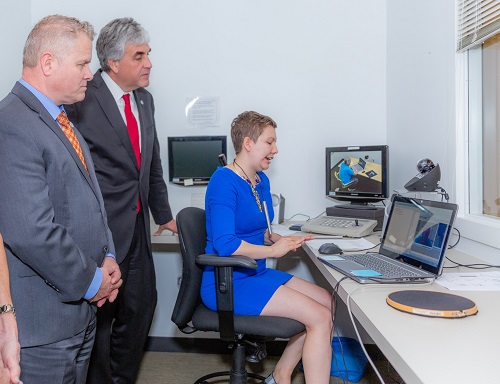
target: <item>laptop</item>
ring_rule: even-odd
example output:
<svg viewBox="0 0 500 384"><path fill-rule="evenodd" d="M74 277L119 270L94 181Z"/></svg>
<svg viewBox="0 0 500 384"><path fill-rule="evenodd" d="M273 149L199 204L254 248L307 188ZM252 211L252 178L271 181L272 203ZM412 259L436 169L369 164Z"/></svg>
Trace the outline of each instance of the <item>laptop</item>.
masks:
<svg viewBox="0 0 500 384"><path fill-rule="evenodd" d="M431 281L441 275L445 259L445 254L458 208L457 204L426 200L395 195L392 202L378 253L371 253L344 255L321 255L317 257L324 263L360 283L389 282L406 282Z"/></svg>
<svg viewBox="0 0 500 384"><path fill-rule="evenodd" d="M366 165L366 161L361 158L359 158L358 163L352 166L352 169L356 172L360 172L364 169Z"/></svg>

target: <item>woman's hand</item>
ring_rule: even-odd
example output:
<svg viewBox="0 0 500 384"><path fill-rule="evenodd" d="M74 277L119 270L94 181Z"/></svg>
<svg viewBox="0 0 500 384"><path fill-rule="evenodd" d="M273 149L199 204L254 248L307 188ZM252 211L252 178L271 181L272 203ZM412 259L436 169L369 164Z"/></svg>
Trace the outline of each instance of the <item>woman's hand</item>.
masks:
<svg viewBox="0 0 500 384"><path fill-rule="evenodd" d="M279 258L285 255L289 252L295 250L303 245L305 241L313 239L312 235L308 234L303 236L288 236L279 238L272 246L271 244L272 255L269 257Z"/></svg>
<svg viewBox="0 0 500 384"><path fill-rule="evenodd" d="M299 237L303 239L303 241L312 240L314 239L314 236L311 234L307 234L299 236L293 235L288 237Z"/></svg>

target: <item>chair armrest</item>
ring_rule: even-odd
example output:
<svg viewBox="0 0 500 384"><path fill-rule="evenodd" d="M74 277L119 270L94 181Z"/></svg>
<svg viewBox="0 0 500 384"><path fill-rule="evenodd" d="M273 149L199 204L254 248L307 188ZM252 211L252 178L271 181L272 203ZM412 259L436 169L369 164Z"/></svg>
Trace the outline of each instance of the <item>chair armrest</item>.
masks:
<svg viewBox="0 0 500 384"><path fill-rule="evenodd" d="M217 255L204 254L196 257L196 263L200 265L206 266L223 267L243 267L253 269L257 269L257 264L255 260L245 256L236 255L227 257L221 257Z"/></svg>
<svg viewBox="0 0 500 384"><path fill-rule="evenodd" d="M253 269L257 269L257 262L249 257L238 255L226 257L221 257L217 255L209 254L204 254L196 256L196 264L204 266L213 266L214 270L216 285L216 295L217 309L219 321L219 331L221 339L230 342L235 341L234 321L233 284L233 267L243 267Z"/></svg>

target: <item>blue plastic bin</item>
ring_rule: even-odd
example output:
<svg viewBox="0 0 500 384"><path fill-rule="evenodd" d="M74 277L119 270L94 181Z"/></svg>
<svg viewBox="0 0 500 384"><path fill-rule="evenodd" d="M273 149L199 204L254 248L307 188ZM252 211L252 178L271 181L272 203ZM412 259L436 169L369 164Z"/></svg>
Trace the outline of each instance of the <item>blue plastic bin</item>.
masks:
<svg viewBox="0 0 500 384"><path fill-rule="evenodd" d="M333 376L348 380L351 382L356 383L360 381L364 374L368 361L358 341L354 339L345 337L334 337L332 344L333 351L332 356L331 370L330 374ZM299 369L303 371L302 362Z"/></svg>

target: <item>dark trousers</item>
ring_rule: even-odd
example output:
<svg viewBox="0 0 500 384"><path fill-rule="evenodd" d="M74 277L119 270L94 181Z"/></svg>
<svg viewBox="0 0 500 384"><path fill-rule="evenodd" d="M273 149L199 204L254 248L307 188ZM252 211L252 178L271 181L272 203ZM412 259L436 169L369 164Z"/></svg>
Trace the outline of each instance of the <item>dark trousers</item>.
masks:
<svg viewBox="0 0 500 384"><path fill-rule="evenodd" d="M157 301L156 280L153 260L148 248L148 241L143 216L139 214L136 221L134 236L128 254L120 266L123 282L117 300L113 303L106 302L97 312L97 327L96 338L91 358L87 380L87 384L113 384L135 383L143 355L144 346L150 329Z"/></svg>
<svg viewBox="0 0 500 384"><path fill-rule="evenodd" d="M93 309L88 308L91 314L91 318L88 327L78 334L70 338L58 342L40 346L21 348L21 375L20 379L25 383L84 384L86 379L89 362L89 356L93 346L96 327L96 318Z"/></svg>

